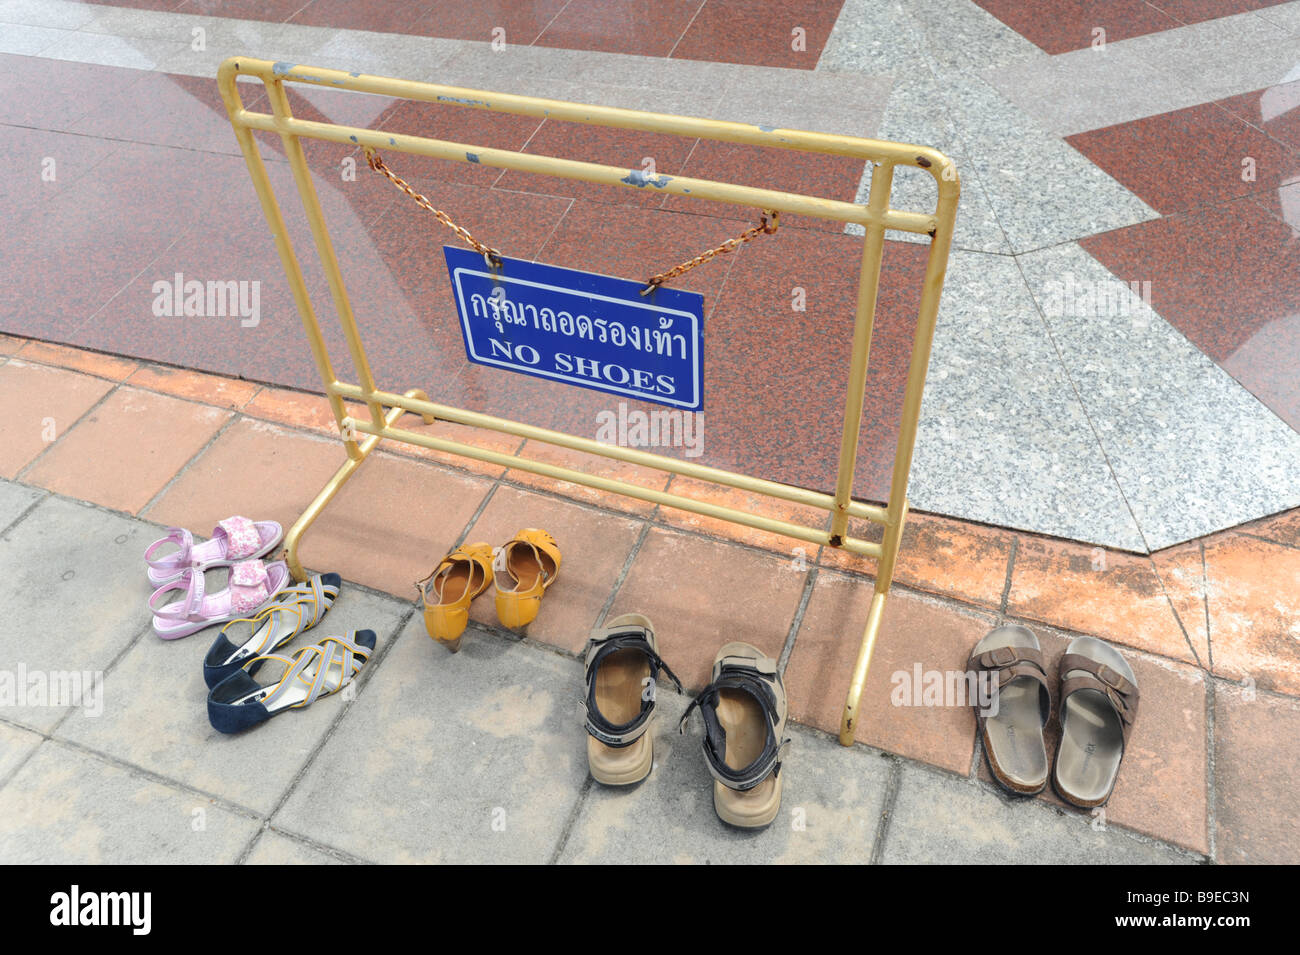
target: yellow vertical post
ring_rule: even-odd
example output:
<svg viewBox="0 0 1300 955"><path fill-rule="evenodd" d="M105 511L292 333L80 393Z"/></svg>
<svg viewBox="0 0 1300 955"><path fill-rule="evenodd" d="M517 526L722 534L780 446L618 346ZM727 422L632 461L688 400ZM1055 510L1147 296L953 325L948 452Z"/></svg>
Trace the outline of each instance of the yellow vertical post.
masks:
<svg viewBox="0 0 1300 955"><path fill-rule="evenodd" d="M341 426L347 412L342 400L330 387L338 381L317 321L312 303L306 289L297 257L287 233L285 222L251 129L237 120L244 109L234 77L228 82L220 84L220 90L242 153L287 278L318 372L326 386L329 405L337 423ZM350 459L360 460L362 455L356 440L345 436L345 449Z"/></svg>
<svg viewBox="0 0 1300 955"><path fill-rule="evenodd" d="M375 383L342 277L336 253L325 222L317 194L301 143L296 135L284 131L281 136L292 173L298 188L310 229L317 247L330 291L361 386L368 396L375 391ZM292 114L282 80L276 78L267 84L268 96L276 118L291 118ZM373 425L379 426L385 420L382 406L370 396L366 400Z"/></svg>
<svg viewBox="0 0 1300 955"><path fill-rule="evenodd" d="M872 171L868 199L868 209L882 218L866 225L861 264L855 322L842 430L835 496L835 508L832 514L830 542L835 547L847 534L848 524L865 392L885 231L883 217L888 208L894 170L892 163L884 162L875 166Z"/></svg>

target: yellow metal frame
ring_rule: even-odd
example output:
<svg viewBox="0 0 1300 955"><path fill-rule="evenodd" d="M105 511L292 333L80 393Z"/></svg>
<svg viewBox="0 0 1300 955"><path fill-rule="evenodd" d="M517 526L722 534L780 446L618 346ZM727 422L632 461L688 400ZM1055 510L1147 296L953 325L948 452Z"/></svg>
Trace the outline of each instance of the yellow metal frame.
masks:
<svg viewBox="0 0 1300 955"><path fill-rule="evenodd" d="M379 442L385 438L529 472L876 558L875 590L845 704L839 739L846 746L853 742L859 702L891 582L908 509L906 491L929 356L951 242L960 186L954 162L935 149L891 142L669 115L458 88L235 56L223 62L217 74L220 90L283 264L348 458L296 521L286 536L288 563L297 580L305 575L296 553L302 535ZM865 233L836 484L832 495L570 435L432 402L418 389L399 394L377 389L300 141L308 138L464 162L473 154L479 164L630 188L627 169L294 118L284 87L288 82L565 121L860 158L874 164L867 205L679 176L665 177L662 192L862 225ZM932 236L906 385L888 502L882 507L851 498L884 238L887 229ZM829 512L830 530L781 520L399 428L396 421L406 412L494 431L630 463ZM252 131L280 134L360 384L343 383L337 378L275 196ZM933 176L938 190L934 213L895 211L888 203L897 166L918 166ZM263 81L272 113L245 110L237 85L239 75ZM848 535L850 517L883 525L880 543ZM366 404L368 421L348 416L345 398Z"/></svg>

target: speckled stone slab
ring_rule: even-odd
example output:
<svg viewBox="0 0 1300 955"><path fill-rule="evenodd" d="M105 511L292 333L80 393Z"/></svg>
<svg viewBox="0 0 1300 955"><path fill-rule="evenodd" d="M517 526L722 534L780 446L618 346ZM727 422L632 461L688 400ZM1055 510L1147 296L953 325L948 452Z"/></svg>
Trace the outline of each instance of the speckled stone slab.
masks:
<svg viewBox="0 0 1300 955"><path fill-rule="evenodd" d="M1082 405L1057 355L1013 257L955 251L951 259L937 327L914 459L909 497L915 508L1136 551L1146 549Z"/></svg>
<svg viewBox="0 0 1300 955"><path fill-rule="evenodd" d="M1045 316L1057 349L1150 549L1156 550L1300 504L1300 436L1147 305L1130 287L1119 282L1078 245L1073 243L1019 258L1027 281Z"/></svg>

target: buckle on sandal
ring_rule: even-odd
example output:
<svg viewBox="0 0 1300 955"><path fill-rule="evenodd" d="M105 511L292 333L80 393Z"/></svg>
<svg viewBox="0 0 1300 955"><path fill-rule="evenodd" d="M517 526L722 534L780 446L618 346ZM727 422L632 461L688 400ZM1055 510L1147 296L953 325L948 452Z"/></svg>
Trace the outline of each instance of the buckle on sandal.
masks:
<svg viewBox="0 0 1300 955"><path fill-rule="evenodd" d="M1017 660L1017 655L1014 648L1007 646L1001 646L987 651L987 657L992 664L997 667L1003 667L1013 665Z"/></svg>
<svg viewBox="0 0 1300 955"><path fill-rule="evenodd" d="M1104 664L1100 664L1096 672L1097 678L1108 687L1118 692L1122 692L1122 687L1125 680L1118 672L1110 668Z"/></svg>

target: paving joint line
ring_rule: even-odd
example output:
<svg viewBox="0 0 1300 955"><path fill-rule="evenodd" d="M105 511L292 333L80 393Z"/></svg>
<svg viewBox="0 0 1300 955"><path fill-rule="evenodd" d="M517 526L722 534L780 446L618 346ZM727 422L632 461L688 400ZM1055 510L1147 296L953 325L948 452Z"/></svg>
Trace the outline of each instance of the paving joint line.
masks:
<svg viewBox="0 0 1300 955"><path fill-rule="evenodd" d="M566 0L559 10L527 45L527 47L536 47L538 42L546 32L570 6L572 0Z"/></svg>
<svg viewBox="0 0 1300 955"><path fill-rule="evenodd" d="M15 482L5 482L23 488L37 491L37 496L23 509L19 515L0 529L0 540L4 540L15 529L45 500L53 493L45 489Z"/></svg>
<svg viewBox="0 0 1300 955"><path fill-rule="evenodd" d="M616 578L606 599L597 616L594 629L603 628L606 619L636 559L639 554L652 526L649 520L641 521L641 527L635 540Z"/></svg>
<svg viewBox="0 0 1300 955"><path fill-rule="evenodd" d="M356 855L285 828L267 823L259 831L252 847L253 852L266 833L272 833L288 840L307 847L317 852L351 865L377 865L382 864L368 858ZM237 864L250 865L246 858Z"/></svg>
<svg viewBox="0 0 1300 955"><path fill-rule="evenodd" d="M867 865L881 865L882 859L890 830L890 826L897 804L901 789L903 765L899 756L889 756L890 765L885 794L873 839L872 851Z"/></svg>
<svg viewBox="0 0 1300 955"><path fill-rule="evenodd" d="M26 484L25 478L53 449L57 445L83 421L93 414L117 391L118 385L111 387L96 401L80 415L76 417L66 429L59 429L58 434L54 441L48 442L40 452L15 473L13 481Z"/></svg>
<svg viewBox="0 0 1300 955"><path fill-rule="evenodd" d="M417 610L411 605L399 618L392 637L376 652L374 659L363 666L361 674L353 681L356 691L354 698L343 700L344 704L334 716L326 730L312 747L268 813L259 817L260 827L241 852L237 859L237 864L243 864L254 849L263 828L270 825L273 818L282 810L325 747L333 737L341 724L353 707L406 629Z"/></svg>
<svg viewBox="0 0 1300 955"><path fill-rule="evenodd" d="M233 425L242 416L237 412L230 412L228 417L207 441L190 457L139 510L139 514L144 514L156 505L188 472L215 444Z"/></svg>
<svg viewBox="0 0 1300 955"><path fill-rule="evenodd" d="M1190 634L1180 615L1158 566L1152 556L1148 555L1147 562L1160 587L1161 591L1177 625L1184 638L1185 643L1190 651L1197 666L1206 670L1209 661L1203 664ZM1207 657L1208 655L1208 630L1207 632Z"/></svg>
<svg viewBox="0 0 1300 955"><path fill-rule="evenodd" d="M799 602L796 607L789 629L778 658L777 665L778 672L783 676L791 656L818 578L819 567L813 562L806 572Z"/></svg>
<svg viewBox="0 0 1300 955"><path fill-rule="evenodd" d="M706 4L708 0L701 0L700 4L675 41L663 59L672 59L675 52L681 41L691 28Z"/></svg>
<svg viewBox="0 0 1300 955"><path fill-rule="evenodd" d="M589 796L596 782L589 772L585 778L555 845L547 860L547 865L556 865L561 857L576 826Z"/></svg>
<svg viewBox="0 0 1300 955"><path fill-rule="evenodd" d="M1214 679L1206 679L1205 707L1206 739L1206 834L1209 851L1208 856L1213 861L1218 861L1217 835L1217 806L1216 712L1217 690Z"/></svg>
<svg viewBox="0 0 1300 955"><path fill-rule="evenodd" d="M1203 539L1200 543L1202 601L1206 630L1207 653L1209 673L1213 673L1214 668L1213 637L1209 604L1210 598L1209 578L1205 544Z"/></svg>
<svg viewBox="0 0 1300 955"><path fill-rule="evenodd" d="M1014 569L1019 547L1020 538L1013 535L1011 545L1003 590L999 602L999 614L1004 616L1008 614L1009 598L1012 588Z"/></svg>
<svg viewBox="0 0 1300 955"><path fill-rule="evenodd" d="M261 814L255 810L222 796L204 790L115 756L65 737L51 737L47 740L54 745L68 748L169 789L209 801L224 811L258 822L262 820Z"/></svg>

